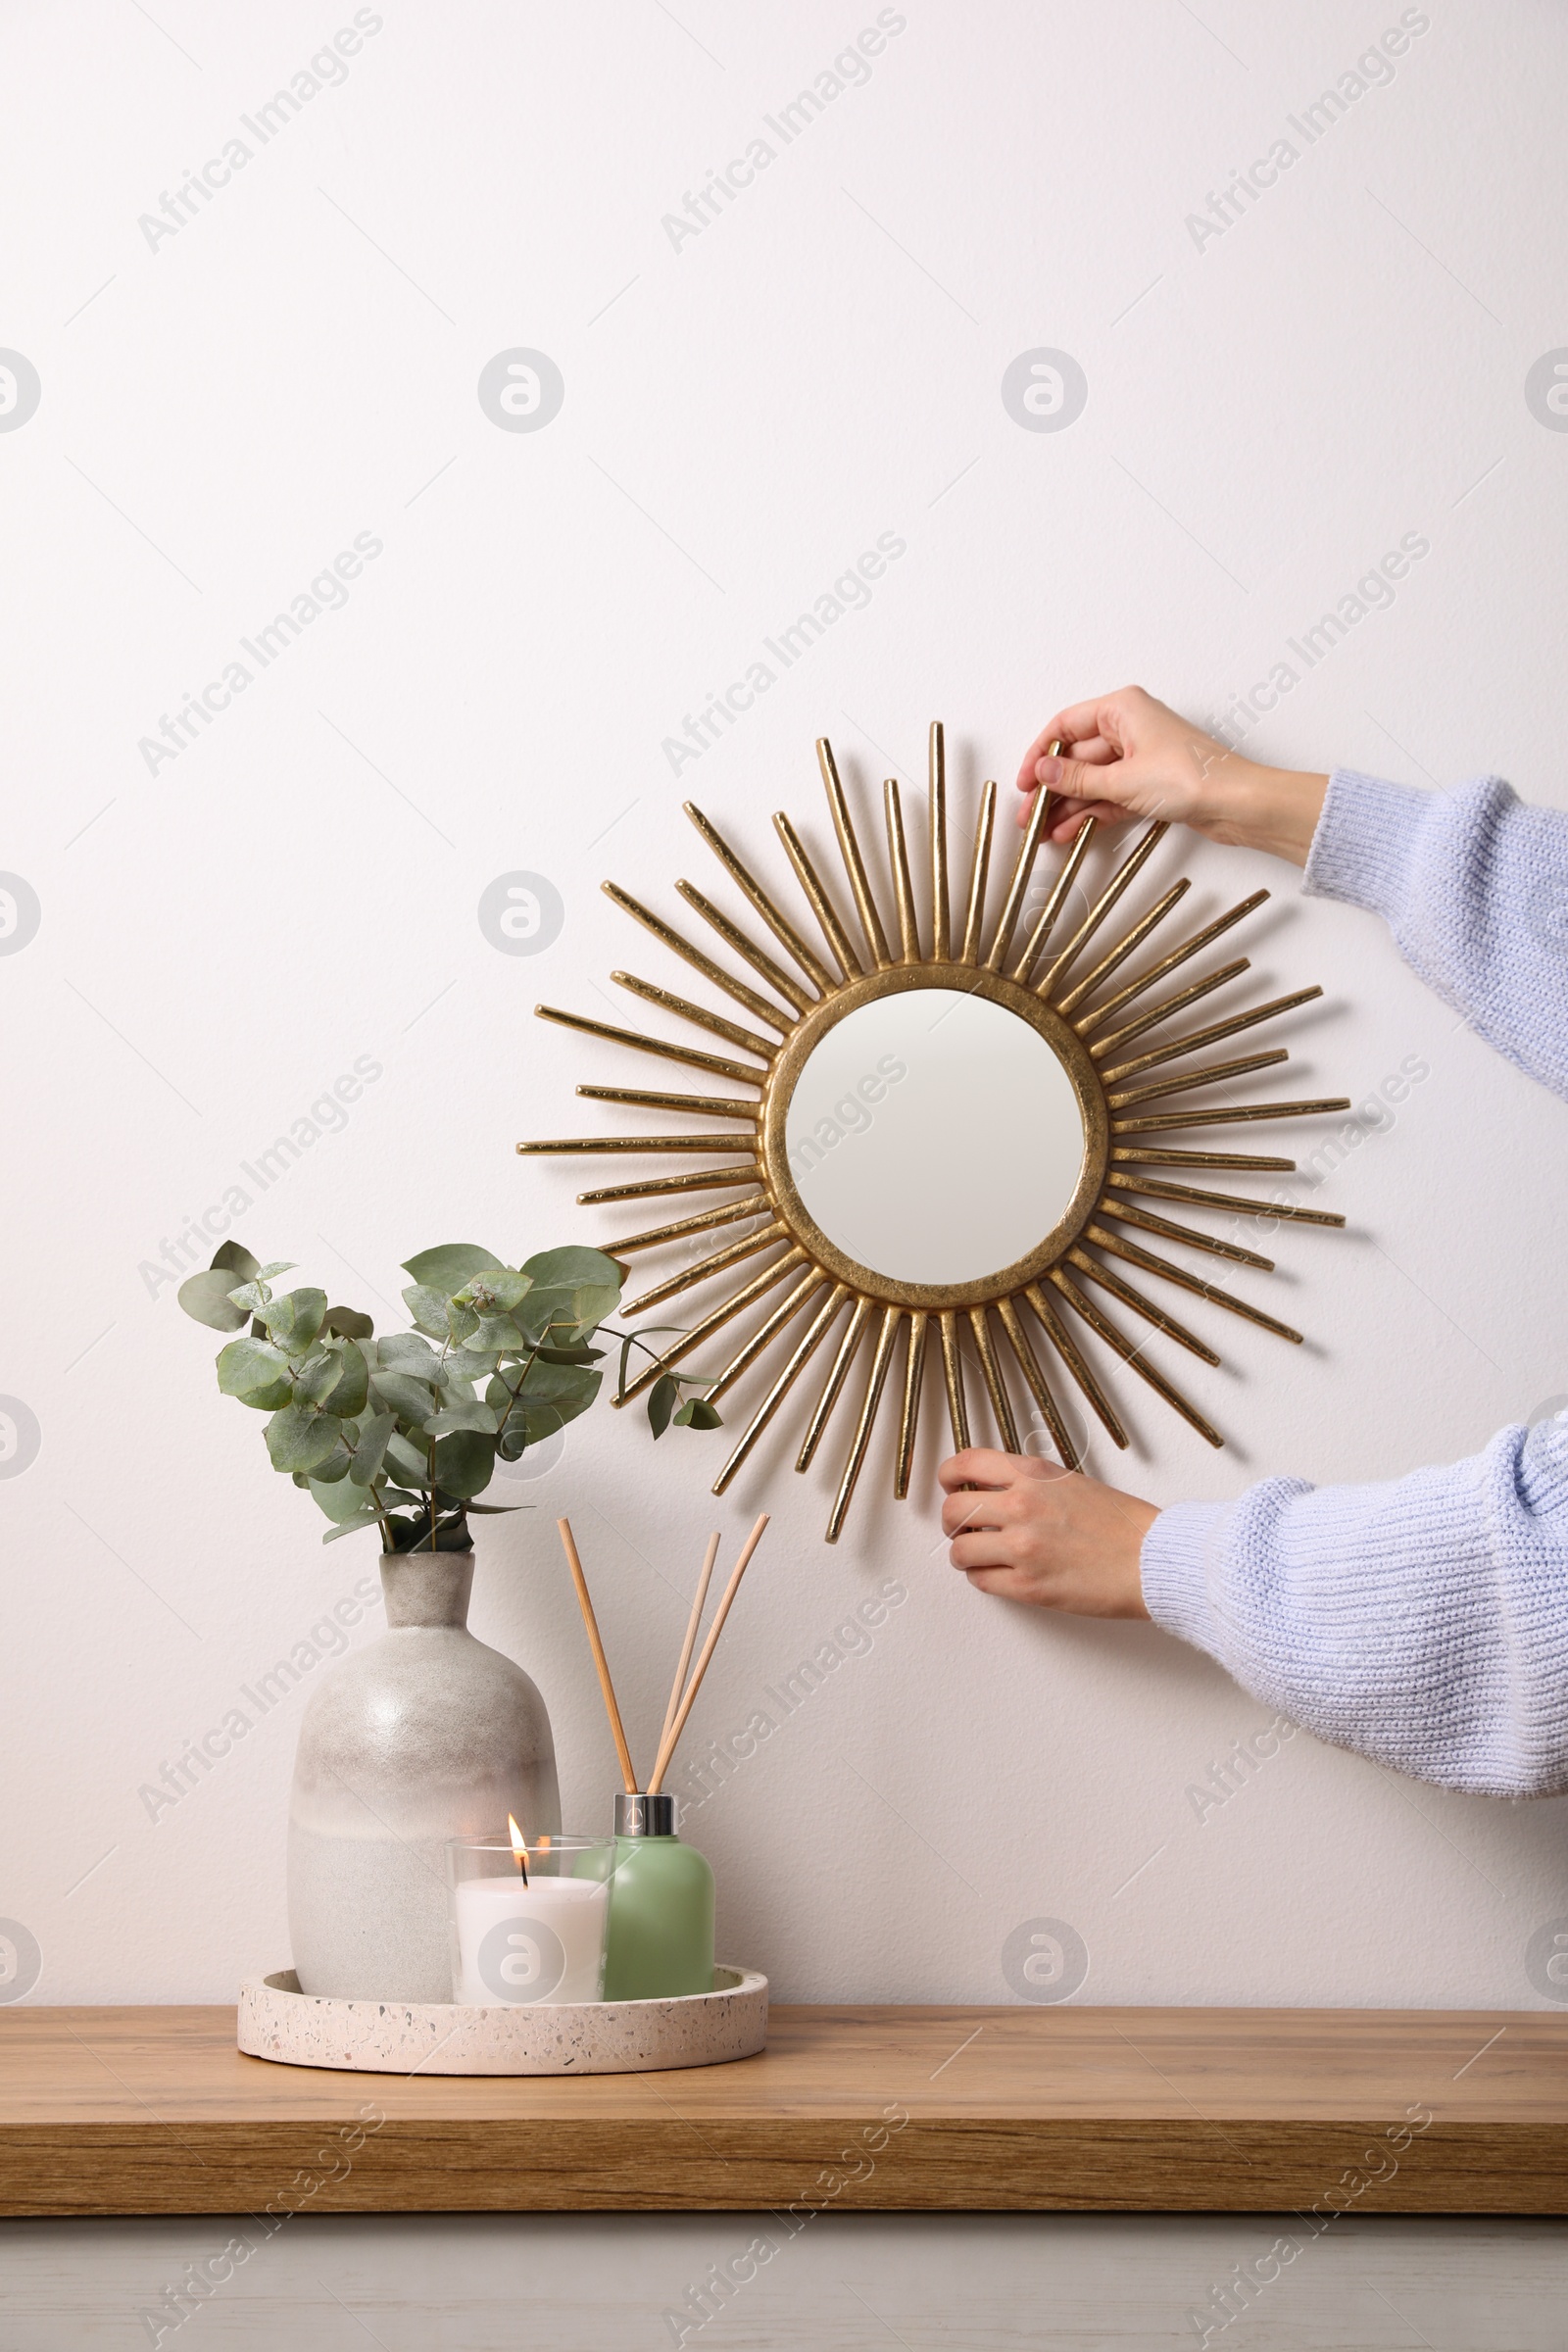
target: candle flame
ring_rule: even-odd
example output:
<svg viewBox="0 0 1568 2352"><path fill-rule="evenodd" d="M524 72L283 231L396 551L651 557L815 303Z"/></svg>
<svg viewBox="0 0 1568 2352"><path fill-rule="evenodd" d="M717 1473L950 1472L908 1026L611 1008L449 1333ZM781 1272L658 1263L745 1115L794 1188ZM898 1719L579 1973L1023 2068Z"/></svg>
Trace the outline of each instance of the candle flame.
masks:
<svg viewBox="0 0 1568 2352"><path fill-rule="evenodd" d="M527 1881L526 1841L514 1816L509 1813L508 1826L513 1853L525 1885Z"/></svg>

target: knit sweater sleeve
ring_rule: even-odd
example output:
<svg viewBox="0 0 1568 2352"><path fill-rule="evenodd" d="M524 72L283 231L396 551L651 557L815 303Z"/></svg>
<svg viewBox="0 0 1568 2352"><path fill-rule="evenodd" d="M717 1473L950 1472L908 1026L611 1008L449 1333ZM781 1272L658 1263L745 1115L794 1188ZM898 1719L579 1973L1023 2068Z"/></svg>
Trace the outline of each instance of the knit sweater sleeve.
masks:
<svg viewBox="0 0 1568 2352"><path fill-rule="evenodd" d="M1503 1429L1480 1456L1382 1485L1314 1488L1299 1479L1271 1478L1225 1504L1180 1503L1161 1512L1144 1541L1142 1567L1145 1600L1154 1621L1214 1656L1247 1690L1326 1741L1357 1750L1402 1773L1479 1794L1541 1795L1568 1788L1568 1414L1531 1430Z"/></svg>
<svg viewBox="0 0 1568 2352"><path fill-rule="evenodd" d="M1306 866L1304 891L1382 914L1410 967L1505 1057L1562 1098L1568 1093L1568 813L1522 805L1501 778L1484 777L1452 793L1422 792L1340 768L1332 776Z"/></svg>
<svg viewBox="0 0 1568 2352"><path fill-rule="evenodd" d="M1180 1503L1161 1512L1145 1539L1141 1564L1146 1602L1154 1621L1212 1655L1246 1690L1328 1742L1354 1749L1408 1775L1479 1794L1541 1795L1568 1788L1568 1415L1531 1430L1505 1428L1478 1457L1385 1484L1315 1489L1301 1479L1271 1478L1228 1503ZM1450 795L1421 793L1343 770L1333 776L1307 866L1306 889L1383 914L1409 965L1522 1071L1568 1098L1568 815L1521 806L1503 781L1486 778Z"/></svg>

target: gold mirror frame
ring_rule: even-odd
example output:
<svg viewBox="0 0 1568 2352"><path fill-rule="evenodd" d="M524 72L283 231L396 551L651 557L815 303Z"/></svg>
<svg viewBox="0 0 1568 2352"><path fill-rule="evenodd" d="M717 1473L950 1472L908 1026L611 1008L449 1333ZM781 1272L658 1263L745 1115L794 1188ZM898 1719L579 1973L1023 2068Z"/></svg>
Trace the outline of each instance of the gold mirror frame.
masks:
<svg viewBox="0 0 1568 2352"><path fill-rule="evenodd" d="M1151 1110L1148 1105L1287 1061L1281 1047L1133 1083L1322 996L1311 985L1132 1053L1136 1042L1250 969L1246 958L1227 961L1133 1011L1148 993L1255 910L1271 894L1259 889L1107 993L1102 992L1189 891L1180 878L1084 970L1079 959L1146 866L1169 827L1150 823L1063 940L1054 938L1098 829L1090 818L1069 848L1019 948L1017 934L1047 815L1047 794L1038 794L994 925L986 909L998 786L985 783L959 930L950 908L944 729L934 721L929 736L930 910L923 942L897 781L883 785L894 930L886 929L828 740L816 752L856 919L853 933L785 813L772 822L832 961L826 961L698 808L685 809L732 882L797 969L790 971L690 882L677 882L679 896L771 993L763 995L612 882L607 895L704 978L779 1035L770 1038L621 970L614 982L732 1049L724 1055L540 1004L540 1017L756 1092L749 1098L581 1085L580 1096L710 1122L701 1132L520 1142L519 1153L716 1156L725 1163L582 1192L583 1205L720 1190L740 1196L722 1205L599 1244L613 1256L675 1248L731 1223L750 1230L625 1303L635 1317L767 1251L769 1259L666 1348L614 1400L627 1403L785 1282L791 1286L702 1392L715 1404L806 1315L806 1323L712 1485L726 1492L841 1313L849 1314L810 1414L795 1468L811 1466L867 1333L874 1329L870 1367L825 1535L836 1542L855 1493L904 1326L903 1397L892 1491L907 1495L929 1337L935 1324L954 1446L971 1444L969 1362L1004 1451L1021 1450L1004 1360L1014 1368L1065 1466L1081 1459L1037 1349L1042 1339L1118 1448L1128 1435L1061 1310L1065 1308L1214 1447L1224 1439L1082 1287L1087 1282L1210 1366L1220 1356L1115 1269L1125 1265L1196 1295L1292 1343L1300 1333L1125 1236L1122 1226L1266 1272L1274 1261L1159 1213L1176 1204L1316 1226L1343 1227L1342 1215L1197 1188L1178 1171L1293 1172L1291 1158L1171 1148L1168 1133L1348 1110L1348 1098ZM1066 1213L1026 1257L975 1284L900 1283L845 1255L813 1221L797 1188L784 1145L788 1105L809 1054L831 1027L863 1004L919 987L963 991L1002 1004L1046 1037L1070 1078L1086 1134L1082 1171Z"/></svg>

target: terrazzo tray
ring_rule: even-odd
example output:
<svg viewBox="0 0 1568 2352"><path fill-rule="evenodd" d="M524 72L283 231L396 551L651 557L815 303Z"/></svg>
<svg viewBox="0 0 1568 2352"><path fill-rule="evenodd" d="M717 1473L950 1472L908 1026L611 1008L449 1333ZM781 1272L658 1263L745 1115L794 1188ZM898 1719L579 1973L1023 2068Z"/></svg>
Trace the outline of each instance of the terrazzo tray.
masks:
<svg viewBox="0 0 1568 2352"><path fill-rule="evenodd" d="M731 2062L761 2052L766 2041L767 1978L750 1969L718 1966L710 1993L655 2000L504 2007L388 2003L304 1995L292 1969L244 1983L238 2006L238 2047L242 2053L282 2064L336 2070L433 2075L558 2076L671 2070Z"/></svg>

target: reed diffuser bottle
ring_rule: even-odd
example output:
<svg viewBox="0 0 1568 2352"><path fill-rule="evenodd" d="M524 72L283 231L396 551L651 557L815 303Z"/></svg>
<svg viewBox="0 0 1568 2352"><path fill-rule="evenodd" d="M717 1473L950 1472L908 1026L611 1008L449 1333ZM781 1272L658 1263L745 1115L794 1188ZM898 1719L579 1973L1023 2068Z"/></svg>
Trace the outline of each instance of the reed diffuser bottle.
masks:
<svg viewBox="0 0 1568 2352"><path fill-rule="evenodd" d="M666 1793L616 1793L613 1816L616 1853L611 1888L607 1936L604 1997L607 2001L651 1999L709 1992L713 1988L714 1945L714 1879L708 1860L676 1835L674 1798Z"/></svg>
<svg viewBox="0 0 1568 2352"><path fill-rule="evenodd" d="M714 1988L714 1880L708 1860L676 1836L674 1798L661 1788L745 1572L768 1523L765 1513L757 1520L737 1559L694 1666L692 1660L721 1539L714 1533L708 1546L674 1678L653 1770L640 1790L576 1544L566 1519L558 1521L623 1776L625 1790L614 1797L615 1863L609 1897L604 1999L609 2002L709 1995Z"/></svg>

